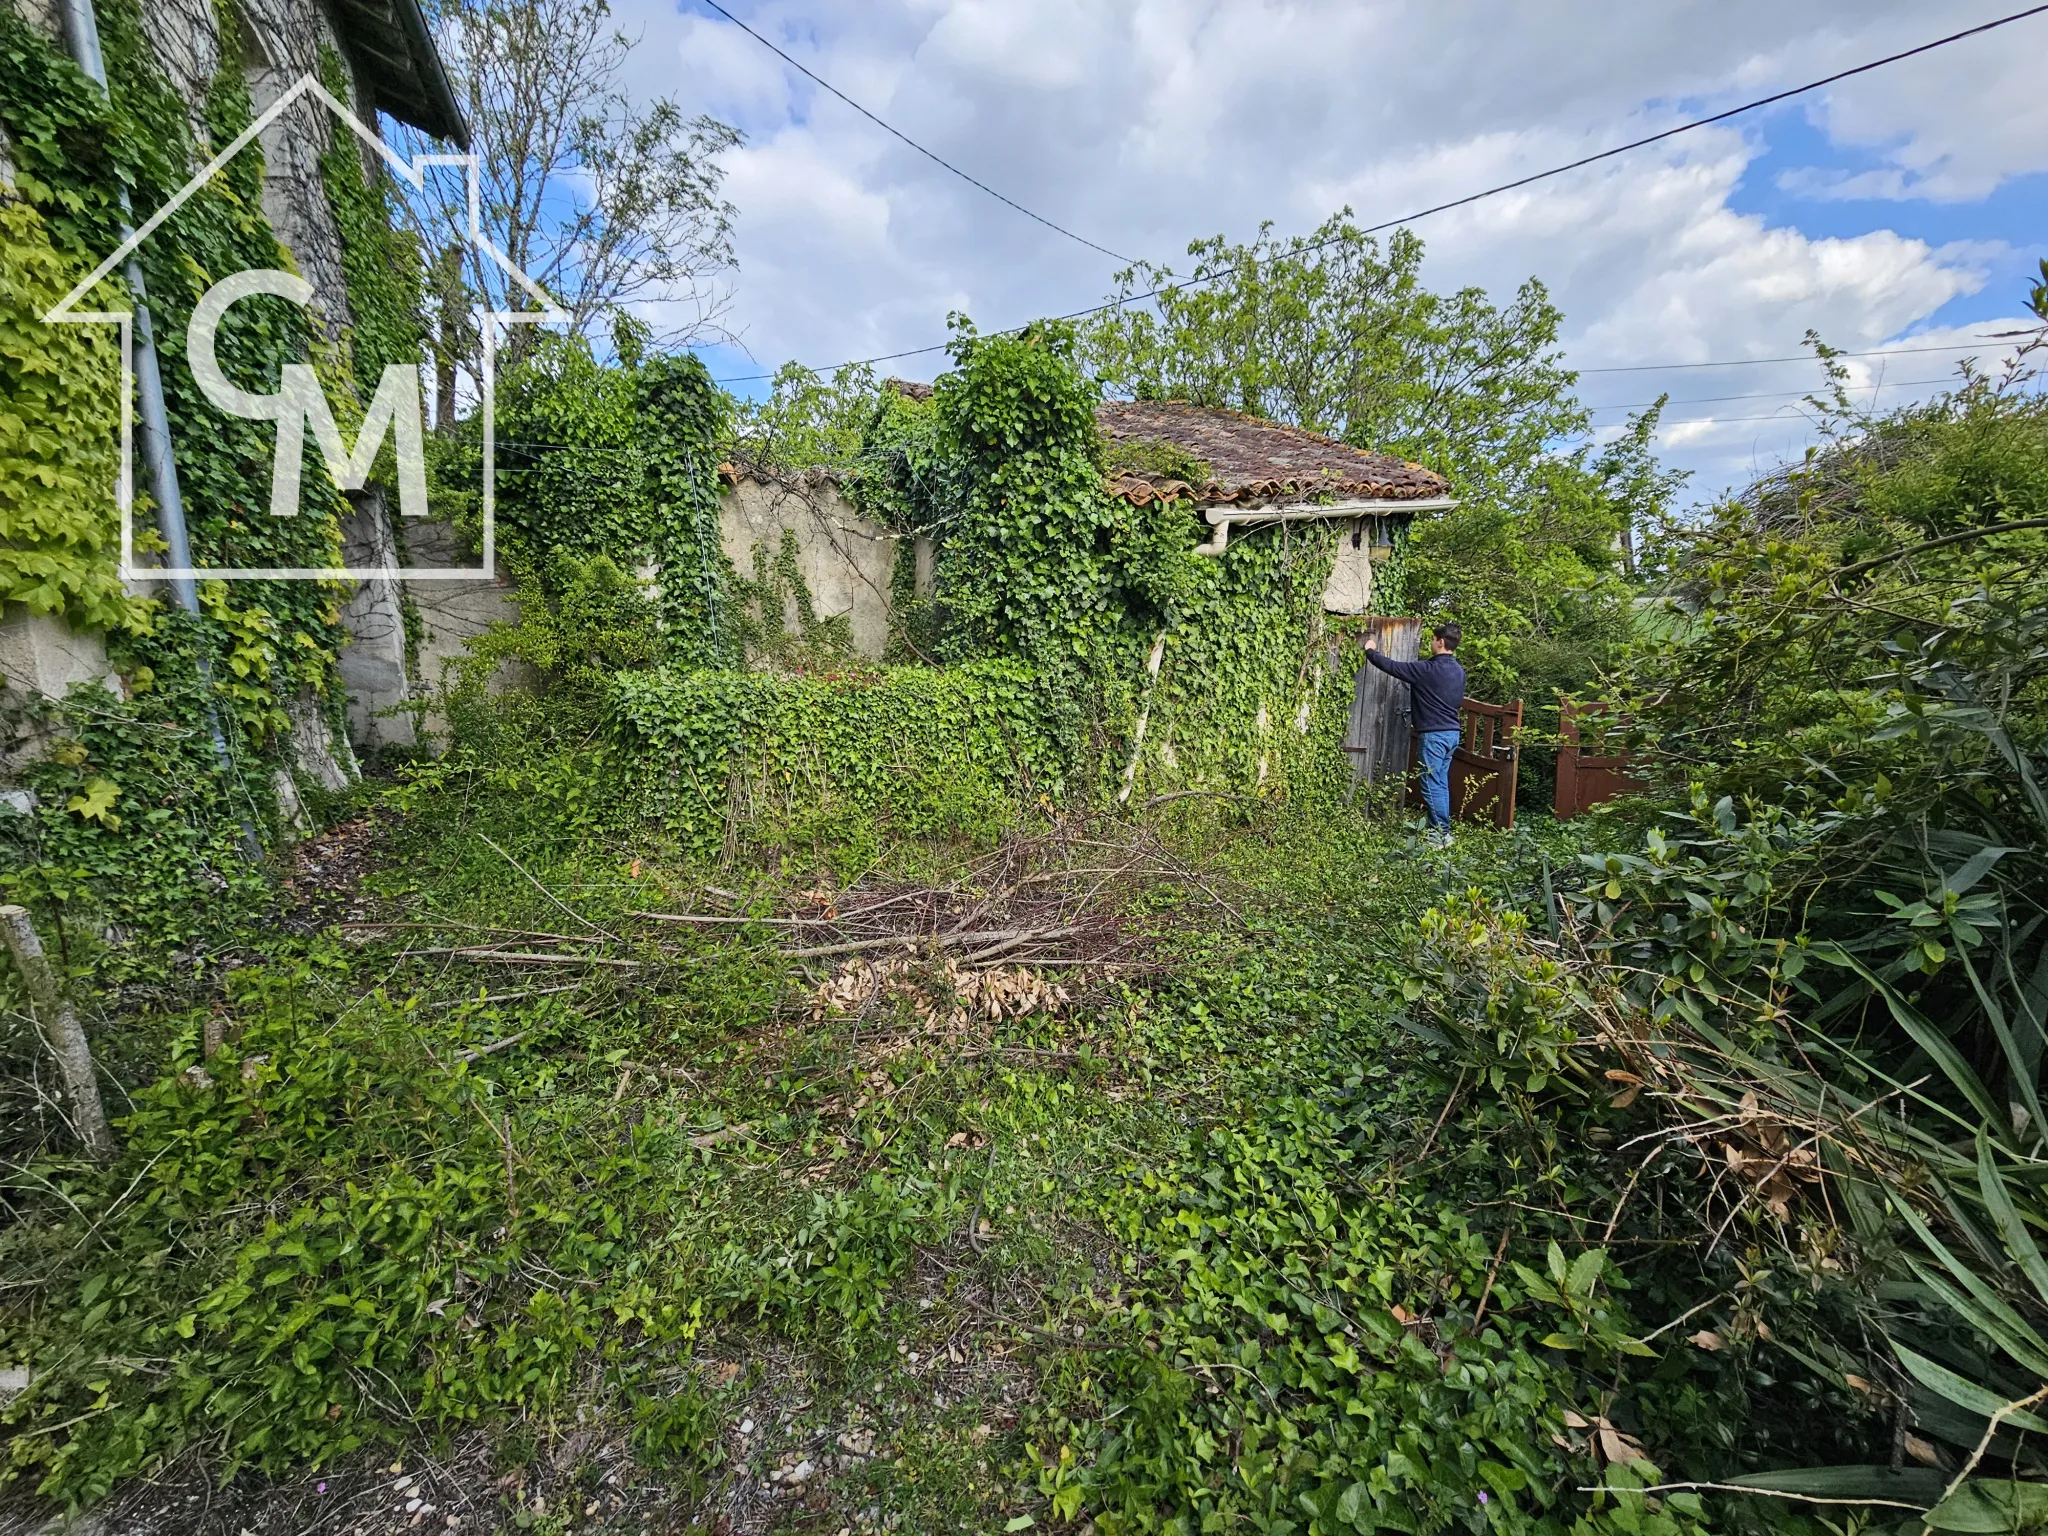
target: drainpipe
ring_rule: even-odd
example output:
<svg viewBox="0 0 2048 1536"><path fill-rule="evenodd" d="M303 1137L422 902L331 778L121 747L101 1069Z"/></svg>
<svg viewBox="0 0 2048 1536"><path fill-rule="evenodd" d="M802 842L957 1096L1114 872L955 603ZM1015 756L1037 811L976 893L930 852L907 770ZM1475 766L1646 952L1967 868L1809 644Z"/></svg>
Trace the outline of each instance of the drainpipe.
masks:
<svg viewBox="0 0 2048 1536"><path fill-rule="evenodd" d="M132 252L122 271L133 300L133 345L140 410L140 448L170 568L189 571L192 567L191 548L173 450L157 352L140 261ZM108 86L92 0L62 0L63 27L71 56L82 72L105 93ZM209 662L202 653L196 660L207 698L208 723L218 763L228 783L237 782L232 757L212 699L212 682ZM196 617L200 613L195 580L187 574L169 580L177 605ZM253 857L260 855L260 844L246 811L238 813L246 851ZM119 194L121 239L125 242L133 233L129 195L124 185Z"/></svg>

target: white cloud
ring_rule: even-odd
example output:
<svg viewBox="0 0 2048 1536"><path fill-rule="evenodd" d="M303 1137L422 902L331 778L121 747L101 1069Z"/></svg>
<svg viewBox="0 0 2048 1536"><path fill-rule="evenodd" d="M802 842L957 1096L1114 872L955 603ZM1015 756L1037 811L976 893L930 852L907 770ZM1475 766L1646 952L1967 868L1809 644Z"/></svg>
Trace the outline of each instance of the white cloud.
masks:
<svg viewBox="0 0 2048 1536"><path fill-rule="evenodd" d="M1194 236L1308 229L1347 201L1370 224L1995 16L1988 1L1830 0L1795 8L1764 0L1680 0L1657 8L1606 0L1550 8L1436 0L769 0L739 11L758 30L931 150L1047 217L1116 251L1172 260ZM635 88L725 116L750 135L730 163L741 267L733 320L756 358L824 363L943 342L946 311L962 307L986 328L1080 307L1107 294L1115 262L1040 227L951 176L805 81L728 23L657 0L618 0L621 19L644 34ZM1787 355L1809 327L1856 351L1898 335L1987 283L1995 248L1929 244L1884 230L1816 239L1729 206L1771 129L1768 119L1701 132L1424 222L1433 285L1481 283L1501 296L1534 273L1565 308L1571 359L1591 366ZM2048 168L2048 94L2028 86L2043 19L1835 87L1809 109L1827 134L1885 160L1875 178L1849 186L1838 166L1810 170L1801 195L1977 196L2006 176ZM1720 425L1667 434L1666 446L1713 477L1730 466ZM901 365L927 378L941 358Z"/></svg>

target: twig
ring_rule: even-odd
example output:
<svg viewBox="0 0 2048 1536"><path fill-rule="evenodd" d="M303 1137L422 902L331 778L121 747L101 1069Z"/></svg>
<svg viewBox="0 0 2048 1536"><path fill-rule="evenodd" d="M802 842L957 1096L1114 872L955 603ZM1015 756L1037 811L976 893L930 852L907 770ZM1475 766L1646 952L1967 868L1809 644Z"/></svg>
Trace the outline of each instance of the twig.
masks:
<svg viewBox="0 0 2048 1536"><path fill-rule="evenodd" d="M475 947L436 947L402 951L397 958L414 958L446 956L477 963L596 965L624 969L644 968L645 962L598 956L571 954L552 954L499 950Z"/></svg>
<svg viewBox="0 0 2048 1536"><path fill-rule="evenodd" d="M1256 798L1236 794L1204 789L1183 789L1154 795L1143 802L1140 809L1146 809L1175 800L1190 797L1205 797L1240 802L1250 801Z"/></svg>
<svg viewBox="0 0 2048 1536"><path fill-rule="evenodd" d="M494 1004L581 990L587 983L579 981L559 986L522 990L500 994L487 994L476 997L464 997L427 1004L427 1009L442 1010L473 1004Z"/></svg>
<svg viewBox="0 0 2048 1536"><path fill-rule="evenodd" d="M457 1060L463 1062L472 1062L486 1056L505 1050L518 1043L532 1033L532 1027L487 1045L469 1049L459 1053Z"/></svg>
<svg viewBox="0 0 2048 1536"><path fill-rule="evenodd" d="M1726 1299L1732 1293L1724 1292L1696 1305L1650 1333L1643 1336L1639 1341L1645 1343L1676 1327L1700 1312Z"/></svg>
<svg viewBox="0 0 2048 1536"><path fill-rule="evenodd" d="M1506 1249L1513 1230L1511 1226L1504 1228L1492 1262L1484 1288L1474 1316L1472 1330L1475 1335L1481 1326L1500 1266L1503 1261Z"/></svg>
<svg viewBox="0 0 2048 1536"><path fill-rule="evenodd" d="M785 918L695 914L676 914L647 911L635 911L626 915L635 918L664 923L711 926L832 926L844 920L835 918Z"/></svg>
<svg viewBox="0 0 2048 1536"><path fill-rule="evenodd" d="M1716 1491L1792 1500L1821 1505L1872 1506L1922 1511L1930 1507L1922 1504L1875 1498L1824 1497L1728 1483L1690 1481L1668 1483L1645 1487L1629 1487L1610 1485L1596 1485L1578 1488L1580 1492L1615 1493L1648 1495L1687 1490Z"/></svg>
<svg viewBox="0 0 2048 1536"><path fill-rule="evenodd" d="M599 941L584 935L566 935L546 931L517 929L448 919L434 921L362 921L342 923L336 926L351 930L409 930L430 932L457 930L563 943L587 944Z"/></svg>
<svg viewBox="0 0 2048 1536"><path fill-rule="evenodd" d="M1416 1158L1417 1164L1425 1161L1438 1134L1452 1112L1464 1088L1467 1068L1461 1067L1458 1080Z"/></svg>
<svg viewBox="0 0 2048 1536"><path fill-rule="evenodd" d="M2036 518L1969 529L1929 540L1840 568L1831 574L1833 582L1915 554L1958 543L2007 533L2048 528L2048 518Z"/></svg>
<svg viewBox="0 0 2048 1536"><path fill-rule="evenodd" d="M694 1085L699 1081L696 1075L683 1068L626 1060L622 1059L618 1064L623 1068L652 1075L688 1082Z"/></svg>
<svg viewBox="0 0 2048 1536"><path fill-rule="evenodd" d="M1983 1435L1964 1466L1947 1486L1942 1495L1943 1501L1953 1495L1980 1463L2002 1422L2012 1414L2033 1408L2048 1397L2048 1384L2025 1398L2007 1402L1990 1417Z"/></svg>
<svg viewBox="0 0 2048 1536"><path fill-rule="evenodd" d="M584 917L559 899L511 855L487 835L479 833L480 839L504 858L527 880L556 907L584 926L616 942L624 942L608 930Z"/></svg>
<svg viewBox="0 0 2048 1536"><path fill-rule="evenodd" d="M626 1070L697 1084L699 1080L695 1074L685 1069L671 1066L622 1059L614 1064ZM568 1059L580 1062L588 1062L593 1059L589 1054L578 1050L572 1050L563 1053Z"/></svg>
<svg viewBox="0 0 2048 1536"><path fill-rule="evenodd" d="M1602 1247L1612 1238L1620 1217L1642 1174L1650 1163L1665 1149L1665 1143L1660 1141L1634 1170L1611 1215L1601 1240Z"/></svg>

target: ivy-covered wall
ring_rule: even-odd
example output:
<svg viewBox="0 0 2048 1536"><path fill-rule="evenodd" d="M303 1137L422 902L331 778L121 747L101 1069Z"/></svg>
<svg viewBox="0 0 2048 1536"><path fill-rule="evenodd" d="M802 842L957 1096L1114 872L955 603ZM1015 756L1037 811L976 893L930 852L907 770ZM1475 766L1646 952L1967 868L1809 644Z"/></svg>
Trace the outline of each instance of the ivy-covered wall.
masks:
<svg viewBox="0 0 2048 1536"><path fill-rule="evenodd" d="M138 223L176 194L206 157L251 124L254 109L244 62L280 42L245 38L229 3L144 12L137 0L96 0L109 86L105 93L74 66L56 34L0 3L0 130L12 176L0 209L0 473L0 601L104 638L120 686L48 701L11 688L0 693L0 761L30 742L29 765L15 769L41 799L33 827L10 826L0 845L0 890L84 915L103 933L162 927L192 891L237 887L244 829L280 831L279 772L333 785L345 771L342 588L318 582L200 582L196 618L152 594L124 591L117 574L118 361L113 327L42 325L39 315L121 242L124 187ZM184 357L192 305L218 279L247 268L299 268L301 253L284 249L265 209L279 206L279 179L253 143L181 205L140 247L194 557L199 566L313 566L339 563L344 521L361 516L335 489L310 441L297 517L269 515L273 427L221 413L199 391ZM351 291L317 317L268 297L236 303L220 330L218 354L228 377L250 390L276 390L283 363L311 361L345 418L358 348ZM366 181L337 219L327 199L346 182L340 162L312 155L310 195L327 214L332 245L303 253L359 276L367 267L347 252L372 241L381 270L391 270L389 229L365 212L382 208ZM138 462L136 525L145 552L155 540L146 478ZM128 308L123 283L109 277L83 307ZM210 713L222 723L232 765L219 765L205 725ZM372 291L373 350L389 327L385 293ZM303 39L326 36L317 6L304 4Z"/></svg>
<svg viewBox="0 0 2048 1536"><path fill-rule="evenodd" d="M910 650L947 659L999 653L1027 661L1048 686L1082 701L1089 717L1088 764L1074 764L1089 793L1138 799L1191 787L1229 793L1297 796L1332 789L1345 779L1341 740L1350 679L1335 679L1321 611L1338 535L1322 525L1282 525L1239 534L1219 559L1193 553L1208 531L1193 504L1175 500L1138 507L1104 492L1104 449L1094 420L1095 389L1077 365L1071 335L1050 324L1016 335L980 338L967 327L954 348L955 366L926 398L885 394L852 482L859 503L906 535L895 604ZM914 598L911 536L930 538L937 548L932 595Z"/></svg>
<svg viewBox="0 0 2048 1536"><path fill-rule="evenodd" d="M719 519L719 452L728 402L697 357L631 353L621 365L603 365L580 340L543 335L522 367L500 381L496 397L497 452L495 517L501 561L513 570L545 577L557 550L579 559L602 555L627 571L648 573L665 656L697 664L745 661L732 605L733 569L722 548Z"/></svg>
<svg viewBox="0 0 2048 1536"><path fill-rule="evenodd" d="M1030 667L1012 661L984 660L948 668L904 667L832 677L701 669L669 669L621 674L612 690L615 718L625 733L625 779L636 807L662 821L688 848L710 855L733 835L880 853L882 837L994 833L1014 816L1020 799L1063 798L1074 762L1079 712Z"/></svg>

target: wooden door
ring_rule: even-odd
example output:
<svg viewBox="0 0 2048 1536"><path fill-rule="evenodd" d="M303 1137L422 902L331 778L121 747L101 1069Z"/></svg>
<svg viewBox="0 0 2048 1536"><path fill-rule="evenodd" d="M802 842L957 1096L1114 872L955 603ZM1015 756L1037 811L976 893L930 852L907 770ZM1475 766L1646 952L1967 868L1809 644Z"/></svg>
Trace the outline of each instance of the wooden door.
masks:
<svg viewBox="0 0 2048 1536"><path fill-rule="evenodd" d="M1343 748L1352 758L1352 796L1360 784L1369 785L1407 772L1410 764L1411 710L1409 686L1360 660L1354 680L1354 700ZM1413 617L1371 618L1367 627L1376 647L1391 660L1410 661L1417 659L1423 621Z"/></svg>

